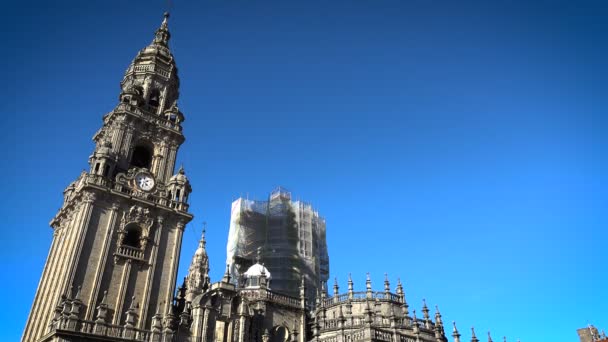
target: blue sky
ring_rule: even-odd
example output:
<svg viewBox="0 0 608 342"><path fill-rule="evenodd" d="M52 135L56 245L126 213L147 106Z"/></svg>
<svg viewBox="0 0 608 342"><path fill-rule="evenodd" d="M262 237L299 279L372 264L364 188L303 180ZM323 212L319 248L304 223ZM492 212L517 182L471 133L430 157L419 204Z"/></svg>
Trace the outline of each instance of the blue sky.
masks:
<svg viewBox="0 0 608 342"><path fill-rule="evenodd" d="M231 201L240 196L263 199L278 184L290 189L295 197L311 202L326 217L332 278L337 277L343 290L350 271L358 289L363 289L366 271L371 273L374 287L381 288L385 271L394 285L401 277L411 309L420 309L423 300L439 306L445 321L455 320L466 341L473 325L482 340L489 329L495 341L505 336L511 341L577 341L576 329L591 324L608 330L607 180L608 80L608 8L603 1L369 1L176 1L170 5L171 46L181 77L180 107L186 116L184 127L187 140L178 154L195 189L190 199L194 219L185 232L179 276L183 278L205 220L213 281L223 273ZM117 104L121 77L137 51L150 42L167 3L143 1L12 2L4 5L2 56L4 100L0 102L4 162L1 170L3 237L0 305L3 341L20 338L52 237L48 223L62 203L62 190L85 168L94 146L90 139L101 124L101 117Z"/></svg>

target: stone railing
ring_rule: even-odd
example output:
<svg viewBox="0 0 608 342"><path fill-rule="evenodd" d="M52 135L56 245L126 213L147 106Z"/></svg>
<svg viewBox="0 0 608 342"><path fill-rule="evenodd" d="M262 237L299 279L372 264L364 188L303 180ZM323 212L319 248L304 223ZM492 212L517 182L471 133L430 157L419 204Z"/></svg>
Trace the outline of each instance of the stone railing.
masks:
<svg viewBox="0 0 608 342"><path fill-rule="evenodd" d="M393 339L393 332L381 329L367 328L362 328L355 330L347 330L342 333L337 334L333 333L328 336L321 336L319 339L320 342L336 342L341 341L346 342L369 341L375 341L394 342L395 340L398 342L416 342L416 337L405 335L397 332L396 339Z"/></svg>
<svg viewBox="0 0 608 342"><path fill-rule="evenodd" d="M116 255L134 259L142 261L144 261L144 251L138 248L123 245L118 248Z"/></svg>
<svg viewBox="0 0 608 342"><path fill-rule="evenodd" d="M157 66L156 64L138 64L134 66L133 71L136 72L155 72L160 75L168 79L170 75L169 71Z"/></svg>
<svg viewBox="0 0 608 342"><path fill-rule="evenodd" d="M372 330L368 329L360 329L358 330L345 331L343 337L343 341L346 342L366 341L370 341ZM338 342L338 335L331 335L333 336L320 337L320 342Z"/></svg>
<svg viewBox="0 0 608 342"><path fill-rule="evenodd" d="M341 328L351 328L364 327L366 322L366 317L359 315L360 316L345 315L344 318L321 319L319 323L319 328L323 331L327 331L336 330ZM406 317L394 318L377 315L373 315L370 327L382 328L412 329L413 325L411 317ZM427 329L424 325L424 322L418 321L419 330L424 331L432 332L435 323L431 322L431 329ZM341 320L343 322L341 327L340 324Z"/></svg>
<svg viewBox="0 0 608 342"><path fill-rule="evenodd" d="M400 298L398 295L388 292L369 292L363 291L361 292L344 293L337 296L326 298L322 300L321 304L324 306L331 306L336 304L345 302L350 301L361 301L369 299L374 300L395 302L396 303L401 303Z"/></svg>
<svg viewBox="0 0 608 342"><path fill-rule="evenodd" d="M301 303L299 298L292 297L267 290L257 289L246 289L238 292L249 300L265 300L284 305L292 307L300 308Z"/></svg>
<svg viewBox="0 0 608 342"><path fill-rule="evenodd" d="M182 126L178 123L166 119L162 116L157 115L157 114L152 112L148 109L144 107L138 107L128 103L120 102L113 111L117 113L122 112L126 112L132 115L140 117L159 126L171 129L178 132L182 132Z"/></svg>
<svg viewBox="0 0 608 342"><path fill-rule="evenodd" d="M53 327L50 336L54 333L60 335L74 333L100 337L105 337L145 342L154 341L160 341L161 334L150 331L127 326L121 326L103 323L97 323L93 321L83 320L78 320L75 326L69 327L67 323L63 322Z"/></svg>

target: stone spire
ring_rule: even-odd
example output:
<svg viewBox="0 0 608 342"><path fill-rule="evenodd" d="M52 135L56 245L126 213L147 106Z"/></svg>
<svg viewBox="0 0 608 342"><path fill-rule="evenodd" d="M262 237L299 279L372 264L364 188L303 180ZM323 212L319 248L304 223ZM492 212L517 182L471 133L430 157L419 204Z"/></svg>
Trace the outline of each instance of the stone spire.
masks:
<svg viewBox="0 0 608 342"><path fill-rule="evenodd" d="M476 336L475 334L474 327L471 328L472 333L471 338L471 342L479 342L479 340Z"/></svg>
<svg viewBox="0 0 608 342"><path fill-rule="evenodd" d="M461 336L457 329L455 321L453 321L453 331L452 336L453 338L453 342L460 342L460 336Z"/></svg>
<svg viewBox="0 0 608 342"><path fill-rule="evenodd" d="M336 276L334 280L333 291L333 295L336 300L339 295L339 287L337 278Z"/></svg>
<svg viewBox="0 0 608 342"><path fill-rule="evenodd" d="M445 332L444 333L444 328L441 314L437 305L434 307L436 308L435 317L435 325L434 327L437 334L441 336L437 336L438 338L442 336L444 336Z"/></svg>
<svg viewBox="0 0 608 342"><path fill-rule="evenodd" d="M492 338L491 337L490 331L488 331L488 342L493 342Z"/></svg>
<svg viewBox="0 0 608 342"><path fill-rule="evenodd" d="M156 31L152 42L138 53L127 70L121 84L122 92L120 96L120 102L132 105L152 114L161 115L176 124L184 121L183 115L177 107L177 100L179 96L179 80L174 58L168 46L170 35L167 21L170 14L166 13L160 27Z"/></svg>
<svg viewBox="0 0 608 342"><path fill-rule="evenodd" d="M222 279L222 282L226 283L230 283L231 278L230 271L230 265L228 264L227 263L226 268L224 275ZM264 270L262 270L262 276L265 277Z"/></svg>
<svg viewBox="0 0 608 342"><path fill-rule="evenodd" d="M156 30L154 39L153 40L152 44L164 46L164 47L168 47L168 43L170 39L170 33L168 27L168 19L170 15L167 11L164 14L164 18L162 22L160 27Z"/></svg>
<svg viewBox="0 0 608 342"><path fill-rule="evenodd" d="M384 289L386 294L390 293L390 283L388 278L388 274L386 273L385 272Z"/></svg>
<svg viewBox="0 0 608 342"><path fill-rule="evenodd" d="M423 299L423 305L422 309L424 320L425 327L428 329L431 329L430 319L429 310L426 303L425 299Z"/></svg>
<svg viewBox="0 0 608 342"><path fill-rule="evenodd" d="M209 287L209 262L206 250L206 242L205 238L206 228L206 223L204 226L197 250L196 250L191 262L188 273L185 280L186 290L186 295L185 297L187 302L192 302L195 296L204 292Z"/></svg>

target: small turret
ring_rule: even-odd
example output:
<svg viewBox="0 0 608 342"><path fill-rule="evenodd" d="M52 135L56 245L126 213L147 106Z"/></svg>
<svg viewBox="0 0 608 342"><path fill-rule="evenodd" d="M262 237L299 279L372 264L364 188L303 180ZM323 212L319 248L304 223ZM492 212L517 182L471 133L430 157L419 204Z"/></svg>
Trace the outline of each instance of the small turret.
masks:
<svg viewBox="0 0 608 342"><path fill-rule="evenodd" d="M250 267L244 274L245 282L245 286L248 288L269 288L269 282L273 279L270 273L261 263L256 263Z"/></svg>
<svg viewBox="0 0 608 342"><path fill-rule="evenodd" d="M231 278L230 273L230 266L228 263L226 266L226 269L221 281L224 283L230 283Z"/></svg>
<svg viewBox="0 0 608 342"><path fill-rule="evenodd" d="M453 342L460 342L460 336L461 336L457 329L455 321L453 321L453 331L452 336L453 338Z"/></svg>
<svg viewBox="0 0 608 342"><path fill-rule="evenodd" d="M434 327L436 338L438 341L442 340L442 339L445 335L442 319L438 306L435 306L436 310L435 315L435 323Z"/></svg>
<svg viewBox="0 0 608 342"><path fill-rule="evenodd" d="M349 299L353 299L354 293L354 286L351 275L349 272L348 279L348 297Z"/></svg>
<svg viewBox="0 0 608 342"><path fill-rule="evenodd" d="M100 140L93 154L89 157L89 161L90 169L89 173L104 177L110 178L113 174L117 159L116 154L112 150L112 144L108 138L103 138L105 139Z"/></svg>
<svg viewBox="0 0 608 342"><path fill-rule="evenodd" d="M209 277L208 275L209 271L209 262L206 250L206 241L205 237L206 229L206 223L204 223L200 241L199 242L198 247L194 254L186 277L184 281L186 289L185 300L188 302L193 302L194 297L202 293L208 289L209 285L208 281Z"/></svg>
<svg viewBox="0 0 608 342"><path fill-rule="evenodd" d="M471 328L472 333L471 338L471 342L479 342L479 341L476 336L475 334L474 327Z"/></svg>
<svg viewBox="0 0 608 342"><path fill-rule="evenodd" d="M183 166L180 166L178 173L171 177L169 180L167 188L169 193L169 206L176 209L181 210L188 210L187 204L189 195L192 191L189 180L186 176Z"/></svg>
<svg viewBox="0 0 608 342"><path fill-rule="evenodd" d="M419 340L420 332L420 331L415 309L414 311L413 309L413 331L416 337L417 342Z"/></svg>
<svg viewBox="0 0 608 342"><path fill-rule="evenodd" d="M384 288L385 292L390 293L390 283L388 278L388 274L386 273L385 272Z"/></svg>
<svg viewBox="0 0 608 342"><path fill-rule="evenodd" d="M369 271L366 275L366 297L369 298L367 299L372 298L372 288L370 276Z"/></svg>
<svg viewBox="0 0 608 342"><path fill-rule="evenodd" d="M423 299L423 306L422 308L424 320L425 328L430 329L431 329L431 324L430 319L429 310L426 303L425 299Z"/></svg>

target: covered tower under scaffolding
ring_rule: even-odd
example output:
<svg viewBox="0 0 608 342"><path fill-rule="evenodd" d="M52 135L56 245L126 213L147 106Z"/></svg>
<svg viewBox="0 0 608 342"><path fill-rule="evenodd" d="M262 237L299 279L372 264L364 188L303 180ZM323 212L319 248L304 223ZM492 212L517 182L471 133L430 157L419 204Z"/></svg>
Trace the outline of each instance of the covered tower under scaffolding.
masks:
<svg viewBox="0 0 608 342"><path fill-rule="evenodd" d="M311 205L302 201L292 201L291 193L280 187L271 192L267 200L262 201L239 198L232 203L232 208L227 249L227 262L230 266L231 278L239 284L244 281L242 274L259 259L273 275L272 290L293 296L298 296L298 288L303 276L305 280L307 297L314 302L317 290L321 288L320 284L326 282L329 276L329 259L326 241L326 228L325 221Z"/></svg>

